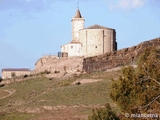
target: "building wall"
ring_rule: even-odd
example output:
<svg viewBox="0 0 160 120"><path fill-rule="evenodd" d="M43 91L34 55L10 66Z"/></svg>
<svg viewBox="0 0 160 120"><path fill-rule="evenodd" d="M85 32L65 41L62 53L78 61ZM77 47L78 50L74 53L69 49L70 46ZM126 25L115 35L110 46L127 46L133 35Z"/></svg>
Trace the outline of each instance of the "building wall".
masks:
<svg viewBox="0 0 160 120"><path fill-rule="evenodd" d="M115 43L115 38L114 33L115 31L111 29L82 29L84 30L80 30L80 38L79 40L82 44L82 48L81 55L84 55L85 57L89 56L93 56L106 53L106 52L110 52L114 50L115 46L114 47Z"/></svg>
<svg viewBox="0 0 160 120"><path fill-rule="evenodd" d="M26 75L30 75L31 71L2 71L2 79L11 78L12 78L12 73L15 73L15 76L22 76L26 74Z"/></svg>
<svg viewBox="0 0 160 120"><path fill-rule="evenodd" d="M67 52L68 53L68 57L77 56L81 56L81 43L69 43L67 44L66 44L61 47L61 51L63 52Z"/></svg>
<svg viewBox="0 0 160 120"><path fill-rule="evenodd" d="M72 18L72 41L78 41L79 39L79 31L80 29L84 29L84 18Z"/></svg>

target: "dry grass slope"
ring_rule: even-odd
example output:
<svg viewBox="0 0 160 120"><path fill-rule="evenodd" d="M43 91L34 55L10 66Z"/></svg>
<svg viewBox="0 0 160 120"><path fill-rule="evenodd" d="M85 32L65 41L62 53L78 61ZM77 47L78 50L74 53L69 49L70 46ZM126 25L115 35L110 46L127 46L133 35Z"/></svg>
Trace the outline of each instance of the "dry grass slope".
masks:
<svg viewBox="0 0 160 120"><path fill-rule="evenodd" d="M25 120L44 120L42 119L51 120L65 120L63 119L78 120L76 119L86 120L88 115L91 114L91 110L96 107L103 107L106 103L110 103L114 106L108 94L110 89L111 82L111 78L117 77L122 72L118 71L112 72L97 72L89 74L86 74L64 80L56 79L50 80L44 77L40 78L36 78L32 80L26 80L24 81L11 83L0 88L0 93L3 93L2 97L8 94L4 90L13 90L17 91L12 94L12 95L0 100L0 119L4 119L20 120L18 119ZM82 79L88 80L92 80L90 81L102 79L101 80L93 83L88 83L77 85L72 83L76 81Z"/></svg>

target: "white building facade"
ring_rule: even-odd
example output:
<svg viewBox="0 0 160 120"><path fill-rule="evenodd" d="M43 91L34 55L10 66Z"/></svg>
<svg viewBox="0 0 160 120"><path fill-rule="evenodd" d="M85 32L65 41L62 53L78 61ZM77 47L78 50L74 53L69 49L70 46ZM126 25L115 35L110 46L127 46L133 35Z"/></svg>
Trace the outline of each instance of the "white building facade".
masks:
<svg viewBox="0 0 160 120"><path fill-rule="evenodd" d="M14 77L26 75L30 75L31 74L31 70L27 68L6 68L2 69L2 79L5 79Z"/></svg>
<svg viewBox="0 0 160 120"><path fill-rule="evenodd" d="M61 52L63 53L67 53L68 57L77 56L82 56L86 57L100 55L98 54L103 54L107 52L111 52L117 50L116 33L115 29L109 28L102 26L96 24L87 28L84 28L84 23L85 19L82 17L80 12L79 9L78 9L75 16L73 17L71 21L72 23L72 41L65 45L61 46Z"/></svg>

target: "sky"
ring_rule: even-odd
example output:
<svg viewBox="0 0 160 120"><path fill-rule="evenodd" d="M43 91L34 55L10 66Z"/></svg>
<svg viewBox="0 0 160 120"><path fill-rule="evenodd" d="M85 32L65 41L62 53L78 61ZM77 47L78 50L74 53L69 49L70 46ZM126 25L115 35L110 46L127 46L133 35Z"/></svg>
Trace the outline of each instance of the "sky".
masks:
<svg viewBox="0 0 160 120"><path fill-rule="evenodd" d="M160 30L159 32L160 24L160 4L159 0L0 0L0 69L7 68L29 68L33 70L35 66L36 61L44 55L57 55L57 52L59 52L61 46L71 41L71 19L75 14L78 6L80 11L82 15L85 19L85 27L88 27L92 25L97 24L111 28L116 29L116 39L118 43L118 49L129 47L139 44L141 42L155 38L160 37Z"/></svg>

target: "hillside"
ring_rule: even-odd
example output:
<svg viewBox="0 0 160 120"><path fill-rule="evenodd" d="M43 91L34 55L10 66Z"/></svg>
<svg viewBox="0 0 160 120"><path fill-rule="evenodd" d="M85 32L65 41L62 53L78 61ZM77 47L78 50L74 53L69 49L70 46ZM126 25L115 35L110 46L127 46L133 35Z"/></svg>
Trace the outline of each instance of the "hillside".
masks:
<svg viewBox="0 0 160 120"><path fill-rule="evenodd" d="M61 80L57 79L50 80L44 77L27 80L18 82L14 82L4 86L0 86L0 119L25 120L45 120L65 120L63 119L71 120L75 120L79 119L83 120L87 120L88 115L90 115L93 108L103 107L107 103L111 103L112 106L115 107L115 105L110 98L108 93L109 93L111 82L112 84L111 78L115 78L122 73L119 71L115 71L113 72L98 72L87 74L82 75L77 78L73 77L69 79L65 80ZM75 81L81 82L81 84L77 85Z"/></svg>
<svg viewBox="0 0 160 120"><path fill-rule="evenodd" d="M118 113L122 112L120 110L110 97L109 94L111 88L111 84L113 83L112 79L117 80L122 73L121 68L124 65L133 65L136 70L136 63L144 49L148 47L160 48L160 39L155 39L153 40L144 42L139 44L139 45L113 52L98 56L86 58L83 59L83 71L79 71L79 74L75 74L71 77L62 77L58 78L54 77L47 77L51 74L55 74L53 70L50 74L44 73L39 73L34 76L29 76L26 78L7 80L2 81L0 85L0 119L5 120L11 119L12 120L66 120L86 120L91 113L93 108L97 108L104 107L106 103L111 104L111 107ZM78 62L82 64L81 57ZM62 62L62 65L60 69L64 70ZM77 63L74 67L75 67L77 72ZM46 65L47 61L44 62ZM50 62L52 60L49 58Z"/></svg>

